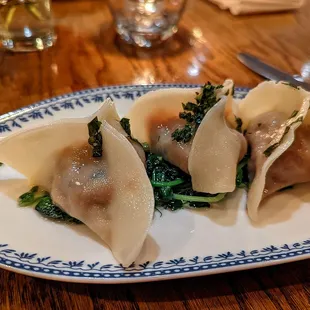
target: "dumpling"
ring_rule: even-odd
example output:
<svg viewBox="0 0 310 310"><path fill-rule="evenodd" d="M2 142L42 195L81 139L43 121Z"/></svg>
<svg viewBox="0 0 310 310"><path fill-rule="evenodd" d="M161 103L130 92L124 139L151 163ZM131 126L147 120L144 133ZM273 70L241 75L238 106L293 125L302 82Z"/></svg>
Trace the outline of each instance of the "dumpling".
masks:
<svg viewBox="0 0 310 310"><path fill-rule="evenodd" d="M207 192L212 194L219 193L231 192L235 191L237 167L238 162L243 158L247 151L247 145L246 141L241 133L227 125L224 114L225 108L227 101L233 100L231 96L221 99L206 115L198 129L193 141L188 163L190 172L192 179L193 188L198 191L203 192Z"/></svg>
<svg viewBox="0 0 310 310"><path fill-rule="evenodd" d="M179 118L179 114L182 109L182 102L193 102L199 89L191 89L169 88L149 92L137 99L127 116L130 120L132 136L142 143L147 143L153 153L162 155L166 160L188 173L188 160L191 142L186 144L175 142L170 135L177 129L185 125L185 121Z"/></svg>
<svg viewBox="0 0 310 310"><path fill-rule="evenodd" d="M215 90L215 95L218 101L216 105L207 112L193 138L189 139L186 143L173 140L172 133L179 129L184 128L186 121L178 116L183 109L182 103L195 102L197 96L202 96L199 89L185 89L175 88L152 91L141 97L137 100L127 116L130 119L132 135L141 142L145 142L149 144L151 152L162 156L166 160L178 167L186 173L190 174L192 178L193 189L196 191L213 194L231 192L235 189L236 175L237 164L247 151L246 142L243 136L235 130L236 124L230 129L226 123L224 112L225 107L233 87L233 81L227 80L221 88Z"/></svg>
<svg viewBox="0 0 310 310"><path fill-rule="evenodd" d="M310 133L308 109L309 109L310 94L303 90L295 88L284 83L264 82L248 93L247 97L236 104L233 109L242 120L246 138L251 148L251 156L248 166L251 183L249 192L247 205L249 217L254 221L258 219L258 208L262 199L281 189L294 184L310 181L309 153L310 147L310 139L308 134Z"/></svg>
<svg viewBox="0 0 310 310"><path fill-rule="evenodd" d="M66 212L84 223L104 240L111 250L116 259L125 266L130 265L137 257L143 244L152 221L154 210L154 201L153 190L148 178L143 164L133 146L124 135L114 128L113 123L117 128L119 118L111 101L106 101L96 114L86 118L62 120L46 125L23 130L0 141L0 161L19 171L27 177L31 185L39 185L50 193L53 201ZM93 157L92 148L87 142L89 137L87 125L96 115L102 123L100 131L102 138L102 157Z"/></svg>

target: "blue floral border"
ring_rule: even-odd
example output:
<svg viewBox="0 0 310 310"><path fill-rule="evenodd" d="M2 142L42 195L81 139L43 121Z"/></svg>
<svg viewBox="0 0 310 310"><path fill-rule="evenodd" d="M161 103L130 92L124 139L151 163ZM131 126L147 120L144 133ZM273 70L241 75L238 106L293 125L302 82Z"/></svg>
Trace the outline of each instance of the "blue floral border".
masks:
<svg viewBox="0 0 310 310"><path fill-rule="evenodd" d="M72 278L109 279L144 278L201 272L215 269L230 268L246 265L266 263L271 261L300 259L310 257L310 239L289 245L276 246L272 245L259 250L253 250L248 252L243 250L237 253L227 252L212 256L186 258L182 257L167 261L147 262L138 265L132 264L129 268L125 268L121 265L103 264L99 262L71 261L65 261L48 256L42 257L37 253L31 253L21 252L11 248L8 244L0 244L0 265L6 268L18 270L25 273L44 277ZM45 100L35 104L4 115L0 116L0 134L9 132L21 128L27 123L53 115L62 110L72 110L84 107L93 103L103 102L107 98L133 100L151 90L170 87L191 88L197 87L200 85L176 84L133 86L129 85L106 87L81 91ZM236 88L234 97L243 98L248 93L248 88Z"/></svg>
<svg viewBox="0 0 310 310"><path fill-rule="evenodd" d="M137 265L133 264L129 267L125 268L121 265L103 264L98 261L91 263L83 261L65 261L53 258L49 256L45 257L41 257L36 253L32 253L20 252L10 248L9 244L0 244L0 265L11 268L24 271L30 274L41 274L66 277L85 278L146 278L160 276L166 276L226 268L238 268L240 266L263 263L267 264L272 261L288 260L292 260L297 257L300 259L310 258L310 238L302 242L277 246L271 245L259 250L246 251L242 250L237 253L227 252L212 256L186 258L182 257L166 261L148 262Z"/></svg>
<svg viewBox="0 0 310 310"><path fill-rule="evenodd" d="M201 85L185 84L161 84L153 85L130 86L132 85L117 86L103 87L95 89L90 89L63 95L49 99L47 99L35 104L0 116L0 133L9 133L16 129L22 128L24 124L26 124L32 121L44 119L47 116L54 116L54 114L63 110L73 110L79 108L83 108L88 105L94 103L103 102L105 99L110 98L114 100L123 99L134 100L149 91L161 88L177 87L184 88L191 88L198 87ZM248 91L248 88L235 88L235 96L242 99Z"/></svg>

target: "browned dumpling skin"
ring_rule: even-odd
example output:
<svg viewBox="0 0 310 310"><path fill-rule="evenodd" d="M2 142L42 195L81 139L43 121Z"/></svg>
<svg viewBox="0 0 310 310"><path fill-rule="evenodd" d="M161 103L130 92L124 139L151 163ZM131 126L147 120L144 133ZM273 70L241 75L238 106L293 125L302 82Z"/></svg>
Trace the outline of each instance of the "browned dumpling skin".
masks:
<svg viewBox="0 0 310 310"><path fill-rule="evenodd" d="M183 143L175 141L171 136L174 131L179 128L183 128L186 122L178 117L172 118L166 117L165 119L164 115L154 115L149 119L149 123L150 145L150 151L156 154L160 155L166 160L178 167L186 173L188 173L188 160L192 142Z"/></svg>
<svg viewBox="0 0 310 310"><path fill-rule="evenodd" d="M86 215L88 210L88 206L93 205L97 205L102 208L111 201L113 194L113 185L108 173L107 165L104 156L100 158L94 158L92 155L92 148L88 145L84 145L80 147L70 147L63 150L59 158L54 177L51 195L55 203L61 206L63 205L68 206L73 205L81 210L84 210Z"/></svg>
<svg viewBox="0 0 310 310"><path fill-rule="evenodd" d="M295 184L309 182L310 180L310 125L301 125L295 132L295 139L292 145L272 164L267 173L264 194L265 197L281 189ZM256 170L267 157L263 154L275 133L286 120L285 115L279 112L269 112L259 116L250 123L248 129L246 136L247 140L251 147L251 159L248 166L251 179L253 179Z"/></svg>

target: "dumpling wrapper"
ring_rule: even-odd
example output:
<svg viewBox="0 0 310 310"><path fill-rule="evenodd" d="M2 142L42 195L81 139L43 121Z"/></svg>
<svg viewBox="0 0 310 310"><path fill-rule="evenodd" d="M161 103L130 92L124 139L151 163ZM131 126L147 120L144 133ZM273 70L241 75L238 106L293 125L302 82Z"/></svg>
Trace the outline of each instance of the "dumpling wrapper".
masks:
<svg viewBox="0 0 310 310"><path fill-rule="evenodd" d="M242 135L233 129L227 127L224 117L224 108L226 103L227 93L231 93L234 83L230 80L226 80L223 88L217 91L217 96L223 99L214 107L208 112L198 129L193 140L185 144L173 141L171 137L171 131L167 130L167 120L179 120L179 114L182 110L182 103L191 102L195 102L196 94L200 89L190 89L174 88L152 91L140 97L136 102L126 117L130 119L132 135L141 142L151 143L150 121L154 118L154 115L159 118L158 128L164 127L161 148L171 148L163 151L169 155L167 160L176 165L192 176L193 189L197 191L216 194L217 193L232 192L235 188L236 174L236 170L239 159L242 158L246 151L246 142ZM176 164L170 157L174 155L180 157ZM224 141L227 145L222 145Z"/></svg>
<svg viewBox="0 0 310 310"><path fill-rule="evenodd" d="M130 265L138 256L152 221L154 210L154 201L153 190L140 158L127 138L110 125L105 119L113 124L117 117L112 101L106 101L96 114L86 118L62 120L46 125L20 131L0 141L0 161L12 167L27 177L31 185L38 185L50 192L54 201L66 201L66 205L59 205L63 210L72 216L80 220L103 239L110 248L116 259L125 266ZM59 154L68 148L77 147L87 144L88 136L87 124L96 116L103 122L101 128L104 158L103 164L108 172L103 178L102 183L106 182L113 187L113 197L104 205L88 205L87 201L80 203L78 209L73 203L74 193L66 199L58 195L60 191L53 187L57 165L63 158L59 158ZM67 189L61 189L68 193Z"/></svg>
<svg viewBox="0 0 310 310"><path fill-rule="evenodd" d="M0 140L0 161L10 166L28 178L30 185L39 185L46 189L50 187L52 175L55 170L57 155L60 151L70 146L82 144L88 141L88 130L87 125L93 118L97 116L99 120L108 120L110 124L118 123L119 117L115 109L114 103L108 98L94 114L85 118L65 119L42 125L36 126L19 131L10 135L6 138Z"/></svg>
<svg viewBox="0 0 310 310"><path fill-rule="evenodd" d="M142 143L148 143L152 152L161 156L188 174L188 159L190 147L190 142L186 144L176 142L172 139L171 134L176 128L184 126L184 120L179 120L179 113L182 109L182 102L194 101L199 89L190 89L172 88L168 89L162 89L149 92L137 99L126 117L130 119L131 130L132 136Z"/></svg>
<svg viewBox="0 0 310 310"><path fill-rule="evenodd" d="M236 99L230 102L229 103L226 108L226 117L232 125L235 124L235 116L241 118L243 124L242 128L243 130L247 128L250 121L258 116L271 111L285 113L289 117L294 110L299 110L301 106L302 101L309 96L309 93L302 89L297 89L282 82L268 81L264 81L256 87L249 91L244 99Z"/></svg>
<svg viewBox="0 0 310 310"><path fill-rule="evenodd" d="M200 92L201 88L169 88L165 89L161 89L148 92L137 99L128 113L126 117L130 119L132 136L142 143L150 143L149 124L150 118L154 115L160 115L163 117L163 121L167 118L179 118L179 114L182 110L182 103L194 102L198 92ZM223 88L217 90L217 96L220 97L224 96L228 92L232 92L234 85L233 80L226 80L223 84Z"/></svg>
<svg viewBox="0 0 310 310"><path fill-rule="evenodd" d="M224 113L227 101L232 101L232 96L222 98L208 113L207 113L199 127L193 140L189 158L189 170L192 177L193 188L197 191L202 192L206 192L211 194L233 192L236 186L236 180L237 164L243 157L247 150L247 144L243 135L234 129L229 128L226 123Z"/></svg>
<svg viewBox="0 0 310 310"><path fill-rule="evenodd" d="M231 109L237 117L241 118L243 123L243 129L247 129L251 122L256 120L261 116L263 122L268 120L268 114L278 114L285 119L280 128L270 135L262 136L263 139L269 139L270 141L264 148L251 145L252 149L251 160L254 160L255 170L255 175L249 189L248 196L247 207L249 216L253 221L257 221L260 202L264 198L265 194L266 177L268 177L268 171L273 164L284 152L290 148L294 141L296 129L304 123L308 122L309 94L302 89L296 89L286 84L269 81L261 83L257 87L250 91L244 99L230 105ZM268 157L263 153L269 146L280 143ZM293 111L298 111L297 115L291 117ZM289 128L288 132L284 135L286 128ZM296 121L302 117L303 121Z"/></svg>
<svg viewBox="0 0 310 310"><path fill-rule="evenodd" d="M150 144L151 140L149 129L150 118L154 115L160 115L163 121L170 118L178 118L179 114L182 109L182 102L195 102L196 93L200 88L189 89L177 88L170 88L168 89L162 89L148 92L148 93L139 97L129 111L129 113L125 116L130 119L131 130L132 136L142 143L146 143Z"/></svg>

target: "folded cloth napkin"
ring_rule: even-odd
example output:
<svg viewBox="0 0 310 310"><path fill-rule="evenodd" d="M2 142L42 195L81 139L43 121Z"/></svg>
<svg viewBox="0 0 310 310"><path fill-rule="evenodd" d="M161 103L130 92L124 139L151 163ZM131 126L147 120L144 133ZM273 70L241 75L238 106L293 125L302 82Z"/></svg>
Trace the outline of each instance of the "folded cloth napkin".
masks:
<svg viewBox="0 0 310 310"><path fill-rule="evenodd" d="M235 15L244 14L248 14L268 12L283 11L288 10L299 9L304 4L305 0L209 0L218 5L222 9L229 9L231 13Z"/></svg>

